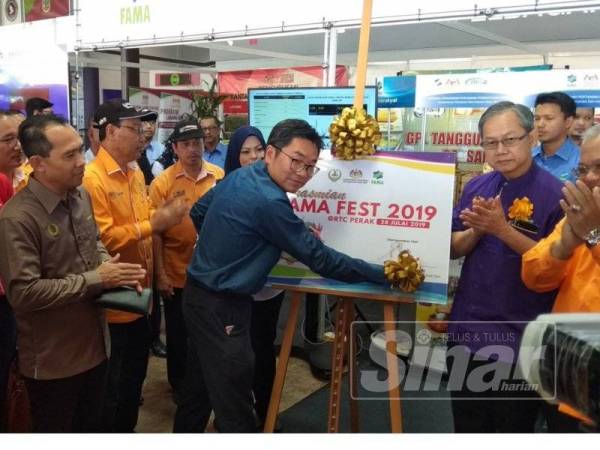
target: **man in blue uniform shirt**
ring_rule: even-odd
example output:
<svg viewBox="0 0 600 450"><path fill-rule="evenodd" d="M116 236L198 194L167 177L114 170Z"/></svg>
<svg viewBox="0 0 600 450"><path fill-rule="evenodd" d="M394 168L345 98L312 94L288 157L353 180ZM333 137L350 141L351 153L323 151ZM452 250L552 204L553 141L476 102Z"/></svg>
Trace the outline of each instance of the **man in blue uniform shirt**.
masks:
<svg viewBox="0 0 600 450"><path fill-rule="evenodd" d="M213 116L205 116L200 118L200 125L204 135L204 145L205 147L203 159L222 168L224 168L228 146L220 142L221 136L221 124L217 117Z"/></svg>
<svg viewBox="0 0 600 450"><path fill-rule="evenodd" d="M535 104L535 127L540 144L533 149L533 159L538 165L551 173L562 182L569 180L574 183L576 180L572 170L579 165L580 153L579 148L569 136L570 129L573 123L576 112L576 104L570 96L561 92L538 94Z"/></svg>
<svg viewBox="0 0 600 450"><path fill-rule="evenodd" d="M303 120L290 119L279 122L270 134L264 160L235 171L195 204L190 214L200 235L187 273L183 309L190 342L186 376L175 419L174 432L202 432L206 426L212 408L220 432L250 432L255 430L252 393L254 357L249 333L252 296L263 287L269 273L284 251L305 264L320 275L348 282L370 281L385 284L383 267L350 257L325 246L294 213L286 194L298 192L318 170L316 166L322 141L316 130Z"/></svg>

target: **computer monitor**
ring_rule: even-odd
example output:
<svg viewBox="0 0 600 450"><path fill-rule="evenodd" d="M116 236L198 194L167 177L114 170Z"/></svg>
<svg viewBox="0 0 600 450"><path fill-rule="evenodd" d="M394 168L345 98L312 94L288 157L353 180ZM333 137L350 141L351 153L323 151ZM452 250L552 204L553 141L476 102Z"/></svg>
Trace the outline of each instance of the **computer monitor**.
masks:
<svg viewBox="0 0 600 450"><path fill-rule="evenodd" d="M304 119L314 127L323 138L325 148L330 148L329 134L328 129L334 116L340 113L342 108L353 106L355 87L316 87L312 88L264 88L248 90L248 104L249 124L260 129L266 140L275 124L282 120L291 118ZM376 116L377 90L375 86L365 86L363 106L369 115Z"/></svg>

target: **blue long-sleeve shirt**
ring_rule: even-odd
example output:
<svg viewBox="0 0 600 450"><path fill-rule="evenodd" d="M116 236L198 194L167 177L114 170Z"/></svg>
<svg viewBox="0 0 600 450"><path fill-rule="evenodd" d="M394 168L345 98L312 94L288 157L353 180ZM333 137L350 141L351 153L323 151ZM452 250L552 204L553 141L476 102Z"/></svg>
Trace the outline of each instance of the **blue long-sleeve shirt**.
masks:
<svg viewBox="0 0 600 450"><path fill-rule="evenodd" d="M325 245L310 232L301 219L296 216L285 193L270 177L262 161L235 171L205 195L193 206L190 215L199 233L197 244L188 271L188 276L211 290L242 294L254 294L264 286L268 275L284 251L308 266L312 270L322 276L348 282L372 281L378 283L385 283L383 267L342 254Z"/></svg>

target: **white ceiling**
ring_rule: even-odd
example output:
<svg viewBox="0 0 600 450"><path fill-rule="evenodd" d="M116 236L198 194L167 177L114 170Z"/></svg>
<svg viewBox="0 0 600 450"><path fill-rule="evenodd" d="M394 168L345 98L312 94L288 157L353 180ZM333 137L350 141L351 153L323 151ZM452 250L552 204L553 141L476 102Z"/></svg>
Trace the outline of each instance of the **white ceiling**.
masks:
<svg viewBox="0 0 600 450"><path fill-rule="evenodd" d="M553 16L547 15L534 15L512 19L423 23L372 27L369 50L369 62L384 61L391 59L407 59L488 56L492 54L517 55L521 54L542 55L557 52L600 52L600 11L586 13L580 11ZM279 60L306 64L311 62L320 63L323 57L324 33L315 34L261 38L254 45L247 41L234 41L232 47L226 43L201 43L196 46L210 49L210 59L221 63L244 60L252 67L252 60L275 58ZM348 29L338 36L338 63L351 64L355 63L359 36L359 29Z"/></svg>
<svg viewBox="0 0 600 450"><path fill-rule="evenodd" d="M387 70L420 70L418 61L447 59L433 69L464 68L451 66L449 59L468 59L472 62L478 58L490 67L497 67L499 55L503 57L502 65L527 65L547 62L559 65L573 64L570 60L577 59L579 64L571 67L582 68L582 62L593 68L600 67L600 2L597 11L585 12L579 11L554 15L532 15L511 19L502 18L474 21L468 20L404 24L372 27L369 50L369 63L393 62L398 64ZM218 71L253 69L258 68L319 65L323 62L324 32L309 34L258 38L254 44L247 40L238 40L229 42L204 42L195 44L142 48L141 53L187 61L202 62L209 60L216 61ZM338 33L337 48L337 63L352 66L356 63L356 53L358 46L359 28L346 28L343 33ZM119 58L92 52L80 55L80 63L101 67L109 63L119 65ZM145 60L140 68L172 70L176 68L187 69L185 64L159 63Z"/></svg>

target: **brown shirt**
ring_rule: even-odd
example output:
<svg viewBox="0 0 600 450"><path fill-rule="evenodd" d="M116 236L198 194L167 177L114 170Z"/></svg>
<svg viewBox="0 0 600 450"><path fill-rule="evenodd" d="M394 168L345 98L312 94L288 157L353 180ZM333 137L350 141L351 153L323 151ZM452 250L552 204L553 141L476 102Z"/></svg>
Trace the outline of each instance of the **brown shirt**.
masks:
<svg viewBox="0 0 600 450"><path fill-rule="evenodd" d="M103 311L91 302L102 292L102 282L95 269L109 257L99 238L88 194L81 186L69 193L64 200L31 177L27 186L13 197L0 212L0 275L17 321L20 370L25 377L45 380L69 377L93 368L107 358L109 349L107 327Z"/></svg>

